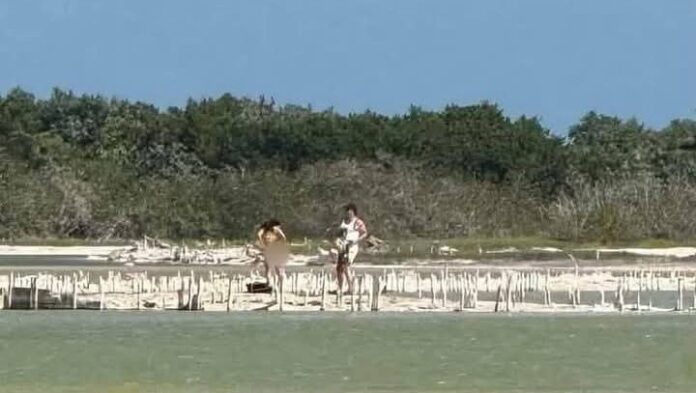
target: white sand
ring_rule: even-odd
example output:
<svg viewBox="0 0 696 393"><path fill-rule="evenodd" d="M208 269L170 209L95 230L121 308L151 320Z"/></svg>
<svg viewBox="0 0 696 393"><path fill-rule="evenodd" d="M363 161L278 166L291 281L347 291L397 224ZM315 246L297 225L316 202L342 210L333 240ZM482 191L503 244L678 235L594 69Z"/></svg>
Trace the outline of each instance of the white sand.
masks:
<svg viewBox="0 0 696 393"><path fill-rule="evenodd" d="M68 255L73 256L99 256L106 257L111 253L118 250L126 250L131 248L131 246L56 246L20 246L0 245L0 255L49 255L64 256Z"/></svg>
<svg viewBox="0 0 696 393"><path fill-rule="evenodd" d="M560 249L552 247L532 247L533 252L534 251L537 251L553 253L559 253L564 251Z"/></svg>
<svg viewBox="0 0 696 393"><path fill-rule="evenodd" d="M660 291L670 291L673 297L680 282L684 285L684 310L693 306L695 280L692 272L681 271L682 278L665 269L654 276L652 271L644 270L645 276L643 280L631 275L619 275L611 268L604 271L580 271L579 277L573 272L554 272L548 283L548 289L554 293L551 305L540 304L546 281L545 273L531 278L516 275L512 282L515 299L510 312L533 312L548 313L573 312L577 313L618 311L613 304L619 282L627 294L635 295L639 288L643 295L641 311L670 311L674 308L648 308L650 297ZM505 287L507 280L495 273L488 277L482 271L476 283L468 280L471 289L476 288L479 294L476 307L460 308L460 276L464 270L449 270L447 303L442 301L442 286L436 274L433 282L429 273L418 273L412 266L410 270L389 269L382 283L385 290L381 296L380 311L395 312L493 312L495 307L494 296L499 286ZM145 273L114 273L102 274L105 293L104 299L106 310L138 310L138 298L142 310L176 309L179 305L177 290L183 288L184 304L188 301L189 276L152 276ZM233 279L231 311L267 309L279 309L272 294L253 294L240 291L247 283L260 281L260 277L248 274L228 276L223 272L211 272L195 275L193 294L198 293L198 283L203 282L200 290L204 311L226 311L229 279ZM319 311L321 302L320 269L315 269L319 271L290 274L286 280L284 311ZM15 287L29 288L32 278L37 278L38 287L51 290L54 295L72 292L71 274L15 276ZM79 307L97 308L101 297L99 285L93 274L91 282L86 275L79 271L77 289ZM344 295L343 302L339 306L336 295L326 294L324 309L328 311L350 311L351 303L350 295ZM363 270L358 276L365 277L362 310L369 311L367 291L372 287L369 281L377 276L363 275ZM582 293L580 304L573 306L565 295L577 287ZM0 275L0 288L8 288L9 275ZM329 278L327 282L327 292L337 289L335 279ZM516 291L526 287L527 301L521 301ZM605 291L605 304L599 304L596 291ZM625 311L635 310L636 303L625 302ZM586 299L588 291L595 291L593 300ZM506 309L505 294L499 308ZM431 294L432 284L435 291L435 302ZM356 294L353 300L357 303L360 296ZM140 288L140 295L135 291Z"/></svg>
<svg viewBox="0 0 696 393"><path fill-rule="evenodd" d="M607 249L597 249L601 253L620 253L643 256L671 257L684 258L696 256L696 247L674 247L672 248L629 248Z"/></svg>

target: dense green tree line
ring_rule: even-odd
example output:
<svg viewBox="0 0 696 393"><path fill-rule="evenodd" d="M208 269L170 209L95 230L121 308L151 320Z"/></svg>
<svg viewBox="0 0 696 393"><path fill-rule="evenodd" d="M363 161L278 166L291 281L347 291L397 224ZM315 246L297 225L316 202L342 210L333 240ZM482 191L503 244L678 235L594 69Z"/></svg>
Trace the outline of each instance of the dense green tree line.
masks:
<svg viewBox="0 0 696 393"><path fill-rule="evenodd" d="M537 234L548 230L550 221L564 215L551 210L563 201L577 201L588 186L606 191L612 181L641 179L658 188L696 185L696 120L678 119L660 131L651 129L634 119L625 119L589 112L567 131L550 132L535 117L508 118L499 106L485 102L468 106L452 105L435 112L412 107L404 115L386 116L371 112L347 115L292 105L278 106L272 100L239 98L226 94L215 99L189 100L185 106L161 110L150 104L54 90L49 99L40 99L18 88L0 96L0 236L132 237L145 233L167 237L246 236L253 223L270 214L288 221L297 234L319 236L342 202L351 199L366 207L377 230L405 235L430 236ZM689 237L691 228L660 231L640 230L630 236ZM557 229L550 237L602 237L601 232L591 230L569 233ZM481 223L483 212L496 217L495 208L509 209L507 219L501 216L494 225ZM465 199L480 208L474 212L458 203Z"/></svg>

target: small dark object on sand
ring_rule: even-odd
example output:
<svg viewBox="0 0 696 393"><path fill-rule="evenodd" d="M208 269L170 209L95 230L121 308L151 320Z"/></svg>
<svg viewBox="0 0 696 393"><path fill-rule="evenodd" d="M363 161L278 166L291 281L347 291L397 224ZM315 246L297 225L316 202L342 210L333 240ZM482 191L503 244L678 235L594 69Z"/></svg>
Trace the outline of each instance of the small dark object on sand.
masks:
<svg viewBox="0 0 696 393"><path fill-rule="evenodd" d="M247 291L247 292L252 293L271 293L272 291L272 287L266 283L262 282L255 282L247 284L246 283Z"/></svg>

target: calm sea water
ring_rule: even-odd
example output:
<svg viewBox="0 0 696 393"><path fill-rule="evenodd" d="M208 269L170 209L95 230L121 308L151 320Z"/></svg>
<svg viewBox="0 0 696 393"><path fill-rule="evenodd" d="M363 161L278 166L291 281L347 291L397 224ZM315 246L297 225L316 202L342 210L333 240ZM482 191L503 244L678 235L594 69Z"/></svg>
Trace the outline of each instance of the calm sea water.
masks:
<svg viewBox="0 0 696 393"><path fill-rule="evenodd" d="M218 313L44 312L0 311L0 392L454 392L696 392L696 316L640 316L608 315L592 316L417 314L340 314Z"/></svg>

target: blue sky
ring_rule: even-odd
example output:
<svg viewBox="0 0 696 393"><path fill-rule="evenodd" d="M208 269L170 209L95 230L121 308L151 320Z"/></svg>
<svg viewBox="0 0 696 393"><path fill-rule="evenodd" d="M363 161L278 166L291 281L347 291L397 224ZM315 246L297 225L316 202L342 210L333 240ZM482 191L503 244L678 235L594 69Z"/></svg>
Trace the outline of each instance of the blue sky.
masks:
<svg viewBox="0 0 696 393"><path fill-rule="evenodd" d="M83 92L147 101L162 106L183 105L188 97L198 98L227 92L245 96L272 95L280 103L310 104L319 110L331 106L341 112L372 110L389 114L405 112L411 103L435 110L449 103L470 104L485 100L499 103L511 117L523 114L540 116L545 125L561 135L589 109L625 117L635 116L652 127L662 127L675 117L696 117L696 0L647 1L639 0L532 0L518 1L408 0L196 1L0 0L0 92L19 85L43 97L55 86Z"/></svg>

